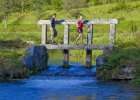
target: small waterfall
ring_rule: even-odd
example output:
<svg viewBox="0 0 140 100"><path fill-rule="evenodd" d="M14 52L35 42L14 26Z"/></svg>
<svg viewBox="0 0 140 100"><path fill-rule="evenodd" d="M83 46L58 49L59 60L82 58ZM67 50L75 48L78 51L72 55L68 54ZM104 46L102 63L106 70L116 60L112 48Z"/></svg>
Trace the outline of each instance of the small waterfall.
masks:
<svg viewBox="0 0 140 100"><path fill-rule="evenodd" d="M55 64L54 66L53 64L49 65L48 65L47 69L38 74L31 76L30 79L48 80L46 79L50 80L63 80L61 79L68 80L91 80L95 79L96 71L96 67L94 66L93 65L91 69L88 69L83 66L82 65L81 63L71 62L69 63L71 64L69 68L62 68L64 67L58 64L58 65ZM56 62L60 62L62 61L58 61Z"/></svg>

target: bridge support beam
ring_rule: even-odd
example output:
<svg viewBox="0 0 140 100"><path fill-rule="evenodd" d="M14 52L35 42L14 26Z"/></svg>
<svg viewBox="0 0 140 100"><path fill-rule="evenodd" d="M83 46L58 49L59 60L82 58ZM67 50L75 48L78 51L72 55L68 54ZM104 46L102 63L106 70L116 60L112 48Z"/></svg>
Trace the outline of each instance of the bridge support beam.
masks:
<svg viewBox="0 0 140 100"><path fill-rule="evenodd" d="M69 25L68 24L64 24L64 44L69 44ZM64 49L64 56L63 65L64 67L68 67L69 65L69 50Z"/></svg>
<svg viewBox="0 0 140 100"><path fill-rule="evenodd" d="M64 56L63 65L66 69L69 65L69 50L64 49Z"/></svg>
<svg viewBox="0 0 140 100"><path fill-rule="evenodd" d="M113 44L115 43L116 31L116 25L114 24L110 24L110 44L114 45Z"/></svg>
<svg viewBox="0 0 140 100"><path fill-rule="evenodd" d="M47 25L44 25L43 23L42 28L42 39L41 43L44 44L48 43L47 42Z"/></svg>
<svg viewBox="0 0 140 100"><path fill-rule="evenodd" d="M87 45L92 45L93 31L93 25L89 23L89 28L87 36ZM92 65L92 50L86 50L86 67L90 68Z"/></svg>
<svg viewBox="0 0 140 100"><path fill-rule="evenodd" d="M92 66L92 50L87 50L86 53L86 67L89 68Z"/></svg>

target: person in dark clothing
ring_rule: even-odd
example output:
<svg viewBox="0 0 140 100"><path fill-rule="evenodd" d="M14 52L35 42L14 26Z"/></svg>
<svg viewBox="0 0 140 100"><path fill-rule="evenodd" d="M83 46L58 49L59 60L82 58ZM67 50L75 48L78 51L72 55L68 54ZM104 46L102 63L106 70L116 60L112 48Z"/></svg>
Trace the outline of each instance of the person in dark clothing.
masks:
<svg viewBox="0 0 140 100"><path fill-rule="evenodd" d="M77 29L79 34L77 38L76 39L75 44L77 44L77 41L81 38L84 45L83 38L83 16L80 16L80 19L77 23Z"/></svg>
<svg viewBox="0 0 140 100"><path fill-rule="evenodd" d="M54 39L57 35L57 30L55 28L55 22L56 14L54 13L51 18L50 20L51 24L50 28L51 30L51 42L54 43Z"/></svg>

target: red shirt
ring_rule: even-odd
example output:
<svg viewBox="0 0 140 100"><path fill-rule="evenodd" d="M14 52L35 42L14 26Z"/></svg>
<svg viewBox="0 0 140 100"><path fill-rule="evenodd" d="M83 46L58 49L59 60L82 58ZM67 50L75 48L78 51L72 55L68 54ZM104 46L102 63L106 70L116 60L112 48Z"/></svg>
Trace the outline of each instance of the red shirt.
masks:
<svg viewBox="0 0 140 100"><path fill-rule="evenodd" d="M78 28L77 26L78 30L82 30L83 28L83 24L82 20L80 20L77 22L78 26Z"/></svg>

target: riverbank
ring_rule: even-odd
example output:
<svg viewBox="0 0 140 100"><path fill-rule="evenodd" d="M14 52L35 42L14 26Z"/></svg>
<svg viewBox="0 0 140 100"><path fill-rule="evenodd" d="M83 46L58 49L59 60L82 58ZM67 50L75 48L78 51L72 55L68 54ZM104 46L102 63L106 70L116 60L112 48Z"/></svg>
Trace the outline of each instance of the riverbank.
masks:
<svg viewBox="0 0 140 100"><path fill-rule="evenodd" d="M8 49L0 50L0 81L5 81L9 80L22 79L27 78L32 74L38 73L38 72L42 71L42 70L47 68L47 63L48 59L47 52L46 48L42 46L28 46L30 47L26 47L26 51L25 48L19 49Z"/></svg>
<svg viewBox="0 0 140 100"><path fill-rule="evenodd" d="M104 55L106 58L106 60L103 66L102 67L101 71L99 76L103 79L106 80L115 79L119 80L123 80L128 79L133 80L133 82L137 81L139 79L140 75L139 72L140 74L140 60L139 62L140 58L140 47L132 47L130 48L119 48L114 51L111 52L111 53Z"/></svg>
<svg viewBox="0 0 140 100"><path fill-rule="evenodd" d="M20 57L24 54L24 50L0 50L0 80L8 80L15 79L26 78L28 77L30 73L26 66L21 62Z"/></svg>

